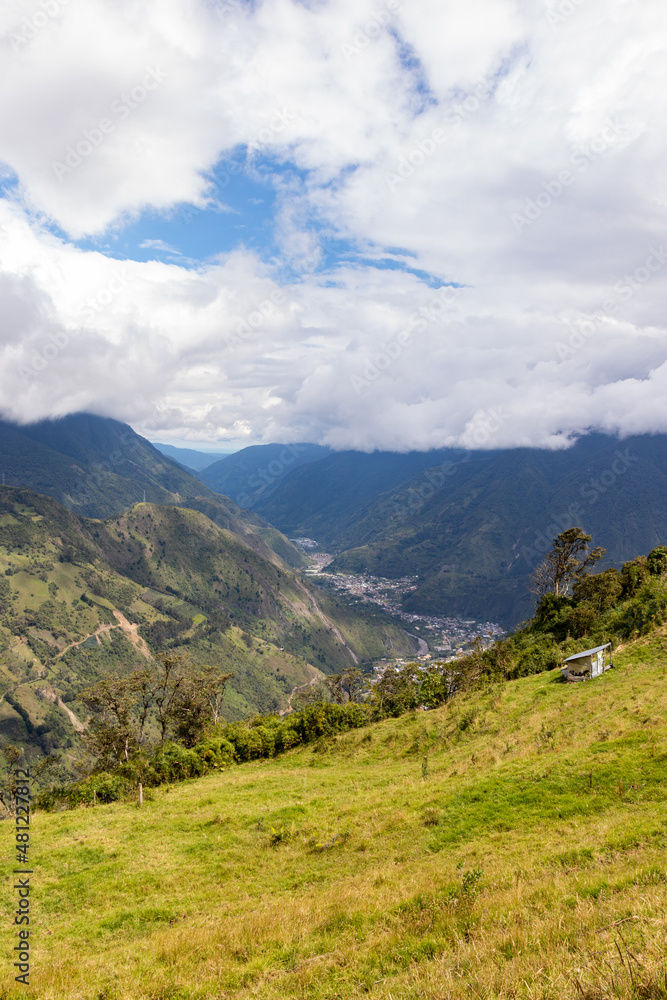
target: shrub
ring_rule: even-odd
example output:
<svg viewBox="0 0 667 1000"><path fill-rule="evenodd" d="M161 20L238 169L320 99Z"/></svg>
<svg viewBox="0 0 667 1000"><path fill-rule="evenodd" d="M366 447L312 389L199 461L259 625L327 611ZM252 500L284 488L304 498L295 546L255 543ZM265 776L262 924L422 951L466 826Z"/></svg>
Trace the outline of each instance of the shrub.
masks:
<svg viewBox="0 0 667 1000"><path fill-rule="evenodd" d="M647 565L647 558L644 556L638 556L633 560L625 563L622 568L621 576L623 589L622 594L623 598L630 598L635 596L649 575Z"/></svg>
<svg viewBox="0 0 667 1000"><path fill-rule="evenodd" d="M221 768L227 766L235 761L235 750L233 744L228 740L221 736L210 736L198 743L192 750L198 754L204 764L205 768Z"/></svg>
<svg viewBox="0 0 667 1000"><path fill-rule="evenodd" d="M204 771L204 763L201 756L194 749L187 749L179 744L167 741L164 746L156 748L149 759L149 766L157 777L160 782L180 780L201 775Z"/></svg>
<svg viewBox="0 0 667 1000"><path fill-rule="evenodd" d="M625 635L630 636L635 633L646 634L664 622L667 615L667 591L657 582L644 584L625 610L623 620Z"/></svg>
<svg viewBox="0 0 667 1000"><path fill-rule="evenodd" d="M80 805L91 805L95 802L104 804L119 800L128 788L127 784L120 775L101 772L82 781L64 786L53 786L47 789L40 790L35 797L34 806L45 811L53 811L59 808L74 808Z"/></svg>

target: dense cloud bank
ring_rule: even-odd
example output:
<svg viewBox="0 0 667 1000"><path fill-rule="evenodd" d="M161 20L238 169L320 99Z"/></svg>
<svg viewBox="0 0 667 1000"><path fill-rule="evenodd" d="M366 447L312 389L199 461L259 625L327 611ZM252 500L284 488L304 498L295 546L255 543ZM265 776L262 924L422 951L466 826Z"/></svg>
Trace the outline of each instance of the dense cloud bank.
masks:
<svg viewBox="0 0 667 1000"><path fill-rule="evenodd" d="M48 0L29 9L18 0L1 11L0 155L8 184L0 209L0 312L2 319L0 410L21 421L86 409L125 419L148 435L197 441L316 440L340 449L526 446L564 447L571 436L592 427L624 434L667 429L665 108L667 68L662 50L667 12L660 0L532 4L511 0L334 1L307 5L293 0L189 0L185 3ZM282 262L243 247L199 263L120 261L72 242L86 236L110 247L126 221L149 209L173 213L175 238L188 217L184 205L211 211L222 226L235 212L232 185L210 183L215 164L241 149L250 172L272 163L277 200L271 226ZM356 252L322 270L323 253L342 237Z"/></svg>

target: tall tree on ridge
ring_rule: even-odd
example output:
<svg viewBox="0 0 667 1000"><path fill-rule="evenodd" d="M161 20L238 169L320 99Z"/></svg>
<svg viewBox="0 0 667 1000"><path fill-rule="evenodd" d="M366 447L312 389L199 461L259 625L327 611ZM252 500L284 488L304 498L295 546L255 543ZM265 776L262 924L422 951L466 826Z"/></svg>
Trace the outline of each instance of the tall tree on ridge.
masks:
<svg viewBox="0 0 667 1000"><path fill-rule="evenodd" d="M590 568L605 555L606 550L602 547L588 548L593 536L585 533L581 527L572 527L564 531L555 538L551 549L544 559L535 569L531 575L529 588L539 602L549 593L565 597L574 583L582 579Z"/></svg>

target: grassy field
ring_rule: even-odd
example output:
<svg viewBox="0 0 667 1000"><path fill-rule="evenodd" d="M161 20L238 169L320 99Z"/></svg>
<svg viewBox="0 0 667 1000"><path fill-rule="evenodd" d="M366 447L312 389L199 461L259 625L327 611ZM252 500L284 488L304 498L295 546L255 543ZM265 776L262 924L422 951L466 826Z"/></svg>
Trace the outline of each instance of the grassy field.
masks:
<svg viewBox="0 0 667 1000"><path fill-rule="evenodd" d="M30 988L14 986L11 967L12 875L4 876L1 996L48 1000L176 1000L214 998L379 998L383 1000L499 998L632 998L650 1000L667 997L667 633L663 630L616 655L617 668L588 684L566 685L550 672L456 698L437 712L418 712L343 735L331 742L152 792L141 810L132 802L33 817L33 969ZM11 825L3 824L7 871L12 867Z"/></svg>

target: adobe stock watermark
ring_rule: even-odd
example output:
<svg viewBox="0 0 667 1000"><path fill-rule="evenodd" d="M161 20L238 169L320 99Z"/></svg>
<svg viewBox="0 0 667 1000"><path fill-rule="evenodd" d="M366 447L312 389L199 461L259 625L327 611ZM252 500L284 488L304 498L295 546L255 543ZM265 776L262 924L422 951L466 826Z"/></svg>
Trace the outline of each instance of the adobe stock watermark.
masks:
<svg viewBox="0 0 667 1000"><path fill-rule="evenodd" d="M542 182L542 190L535 194L533 198L526 198L523 213L515 212L510 214L510 222L518 234L535 223L576 181L578 173L585 172L589 167L617 145L619 138L630 129L628 125L611 118L606 121L603 131L585 146L574 151L568 161L570 166L576 168L576 172L568 168L559 171L557 175L549 180Z"/></svg>
<svg viewBox="0 0 667 1000"><path fill-rule="evenodd" d="M305 451L304 445L292 444L286 446L280 453L278 457L270 461L266 466L259 468L247 478L247 486L254 489L252 494L240 494L235 501L246 509L264 494L267 489L283 476L299 455Z"/></svg>
<svg viewBox="0 0 667 1000"><path fill-rule="evenodd" d="M239 0L213 0L213 8L217 16L221 18L231 13L239 13L248 9L246 5Z"/></svg>
<svg viewBox="0 0 667 1000"><path fill-rule="evenodd" d="M268 319L274 315L277 311L288 299L283 289L275 289L269 297L256 304L246 318L238 323L235 331L225 335L224 339L227 346L234 348L248 340L254 332L260 329Z"/></svg>
<svg viewBox="0 0 667 1000"><path fill-rule="evenodd" d="M618 479L625 474L632 465L639 461L639 456L632 453L627 447L623 452L619 449L615 453L615 458L610 467L602 472L597 478L591 477L589 481L580 488L580 496L590 504L594 504L616 484Z"/></svg>
<svg viewBox="0 0 667 1000"><path fill-rule="evenodd" d="M48 368L50 364L70 343L70 338L66 330L58 330L49 334L48 338L37 347L33 349L28 364L22 364L18 366L18 372L26 383L32 381L36 376L40 375Z"/></svg>
<svg viewBox="0 0 667 1000"><path fill-rule="evenodd" d="M81 312L81 318L86 322L93 322L97 315L108 307L116 296L125 290L129 282L125 268L114 270L111 278L107 284L94 295L87 298Z"/></svg>
<svg viewBox="0 0 667 1000"><path fill-rule="evenodd" d="M571 504L567 510L556 516L544 530L536 532L532 546L522 546L521 551L521 557L528 567L532 568L537 559L541 558L551 549L554 539L561 533L571 527L576 526L583 518L584 508L577 504Z"/></svg>
<svg viewBox="0 0 667 1000"><path fill-rule="evenodd" d="M84 506L94 500L94 495L90 492L92 487L96 487L98 490L104 488L106 477L116 474L120 466L125 465L135 456L140 456L142 449L140 440L132 430L122 432L118 442L120 446L109 453L104 460L95 463L83 476L69 496L69 501L73 502L75 506ZM67 506L68 496L63 494L62 502Z"/></svg>
<svg viewBox="0 0 667 1000"><path fill-rule="evenodd" d="M572 503L566 511L556 516L550 524L541 532L536 532L532 546L522 546L521 557L528 566L532 567L536 560L544 556L552 547L554 538L568 528L580 525L584 517L586 506L592 506L606 495L640 458L628 448L623 450L619 448L615 453L614 459L610 466L597 476L592 477L580 486L579 494L583 503Z"/></svg>
<svg viewBox="0 0 667 1000"><path fill-rule="evenodd" d="M21 23L19 31L10 33L8 37L13 51L17 53L34 40L45 26L60 14L62 8L68 5L71 0L41 0L38 7L32 14L25 17Z"/></svg>
<svg viewBox="0 0 667 1000"><path fill-rule="evenodd" d="M473 442L476 446L481 447L489 443L494 435L504 426L507 418L501 406L487 410L483 410L475 414L473 420L473 426L469 432L464 432L464 437L469 440L471 437Z"/></svg>
<svg viewBox="0 0 667 1000"><path fill-rule="evenodd" d="M549 7L546 11L546 15L547 21L553 29L567 20L580 7L587 1L585 0L561 0L556 6Z"/></svg>
<svg viewBox="0 0 667 1000"><path fill-rule="evenodd" d="M107 137L115 132L118 125L127 119L164 81L168 74L156 66L147 70L140 83L129 90L123 92L111 102L109 113L114 117L103 117L92 127L83 129L80 138L65 148L61 159L51 161L51 169L59 181L70 175L104 143Z"/></svg>
<svg viewBox="0 0 667 1000"><path fill-rule="evenodd" d="M444 317L463 289L463 286L446 286L441 288L438 297L435 297L410 316L405 327L372 358L367 360L360 374L350 375L350 382L358 395L377 380L405 351L411 344L413 334L425 331L430 323L436 322Z"/></svg>
<svg viewBox="0 0 667 1000"><path fill-rule="evenodd" d="M580 319L574 324L575 329L566 343L560 342L556 343L556 352L559 358L564 359L576 353L586 341L597 334L607 319L612 318L622 303L628 301L652 279L655 274L667 263L667 250L662 246L655 248L651 248L643 263L631 273L625 275L611 287L614 294L603 301L601 312L593 318Z"/></svg>
<svg viewBox="0 0 667 1000"><path fill-rule="evenodd" d="M57 330L49 335L47 339L33 349L28 363L20 365L17 370L26 383L38 376L42 375L56 357L70 345L71 341L69 334L64 330ZM115 269L108 283L96 293L85 300L85 304L81 307L80 314L82 320L88 323L93 322L98 314L102 312L110 305L114 298L126 288L129 282L125 268Z"/></svg>
<svg viewBox="0 0 667 1000"><path fill-rule="evenodd" d="M456 474L460 467L471 459L475 452L468 450L457 460L446 459L439 465L425 470L421 484L409 487L406 498L399 500L392 497L391 512L403 520L419 511L432 496L452 477ZM475 445L479 447L489 444L496 433L504 426L507 418L501 407L478 412L474 418L474 427L470 435Z"/></svg>
<svg viewBox="0 0 667 1000"><path fill-rule="evenodd" d="M385 173L385 180L392 194L422 166L424 162L436 152L437 148L448 140L449 135L446 129L456 128L477 112L486 100L491 96L493 89L491 84L487 79L477 85L472 93L461 102L453 104L451 113L443 125L433 129L429 135L420 140L413 149L399 160L395 171Z"/></svg>
<svg viewBox="0 0 667 1000"><path fill-rule="evenodd" d="M349 42L340 42L340 49L348 63L356 56L363 52L368 46L382 34L391 23L392 17L402 9L402 3L398 0L388 0L386 6L374 14L363 26L359 27Z"/></svg>
<svg viewBox="0 0 667 1000"><path fill-rule="evenodd" d="M277 136L284 132L290 124L301 118L300 113L284 107L281 109L272 109L272 116L265 126L259 129L255 135L247 142L248 149L252 151L272 144Z"/></svg>

